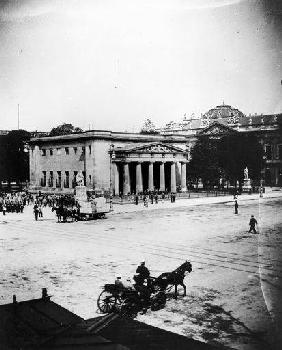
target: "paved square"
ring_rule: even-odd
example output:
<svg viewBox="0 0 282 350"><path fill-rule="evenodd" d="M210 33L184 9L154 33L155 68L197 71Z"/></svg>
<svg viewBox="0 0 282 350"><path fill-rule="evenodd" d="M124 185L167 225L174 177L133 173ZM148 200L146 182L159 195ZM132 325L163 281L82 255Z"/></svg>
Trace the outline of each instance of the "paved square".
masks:
<svg viewBox="0 0 282 350"><path fill-rule="evenodd" d="M153 277L174 269L187 259L192 262L193 272L186 277L187 295L176 300L169 298L165 309L138 316L139 320L197 339L215 344L219 343L238 349L264 349L274 342L273 330L280 317L277 308L277 299L281 290L282 263L279 254L281 247L281 214L282 200L278 198L268 199L251 199L239 200L239 214L235 216L232 202L191 205L188 200L179 200L175 207L169 203L155 205L147 209L134 211L134 206L129 207L128 212L111 214L104 220L70 223L57 223L54 215L48 207L44 211L44 219L34 222L31 206L26 208L24 214L8 214L0 218L0 224L1 304L10 302L14 293L19 301L41 296L41 288L46 287L53 300L81 316L87 318L97 316L96 300L104 283L112 283L118 274L132 277L141 259L145 259ZM258 220L260 234L256 235L247 233L249 218L252 213Z"/></svg>

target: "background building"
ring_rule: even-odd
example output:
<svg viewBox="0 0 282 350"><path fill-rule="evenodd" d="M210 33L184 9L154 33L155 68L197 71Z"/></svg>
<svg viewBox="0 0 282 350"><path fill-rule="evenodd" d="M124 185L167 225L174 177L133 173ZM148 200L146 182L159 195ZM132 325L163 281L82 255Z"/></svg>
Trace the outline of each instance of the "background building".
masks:
<svg viewBox="0 0 282 350"><path fill-rule="evenodd" d="M172 122L158 130L159 134L125 133L97 130L61 136L32 138L30 142L30 189L50 192L73 192L77 173L83 172L85 185L90 189L108 191L112 190L115 195L157 190L174 192L178 190L187 191L187 166L191 149L195 143L199 134L216 135L220 136L232 131L247 133L255 133L265 150L266 166L262 174L266 185L282 186L282 144L281 129L282 115L260 115L246 116L238 110L228 105L223 104L210 110L199 118L184 118L180 123Z"/></svg>

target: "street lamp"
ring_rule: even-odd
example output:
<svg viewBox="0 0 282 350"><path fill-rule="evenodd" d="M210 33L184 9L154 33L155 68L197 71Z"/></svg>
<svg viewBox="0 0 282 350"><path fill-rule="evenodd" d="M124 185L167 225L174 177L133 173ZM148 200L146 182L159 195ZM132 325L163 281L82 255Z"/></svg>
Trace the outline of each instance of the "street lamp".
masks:
<svg viewBox="0 0 282 350"><path fill-rule="evenodd" d="M111 212L113 209L113 205L112 201L113 197L112 178L112 160L116 158L115 157L114 144L112 144L111 143L109 152L110 156L110 208Z"/></svg>

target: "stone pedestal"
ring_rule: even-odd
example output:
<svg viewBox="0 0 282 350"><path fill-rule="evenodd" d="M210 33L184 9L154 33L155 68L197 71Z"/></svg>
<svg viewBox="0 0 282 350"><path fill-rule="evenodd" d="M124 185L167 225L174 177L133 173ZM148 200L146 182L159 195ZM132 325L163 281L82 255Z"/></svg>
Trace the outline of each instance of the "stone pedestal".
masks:
<svg viewBox="0 0 282 350"><path fill-rule="evenodd" d="M251 184L251 180L248 178L246 179L244 179L244 183L242 187L242 191L245 192L250 192L250 191L252 188Z"/></svg>
<svg viewBox="0 0 282 350"><path fill-rule="evenodd" d="M78 201L87 201L87 199L86 186L76 186L75 189L75 199Z"/></svg>

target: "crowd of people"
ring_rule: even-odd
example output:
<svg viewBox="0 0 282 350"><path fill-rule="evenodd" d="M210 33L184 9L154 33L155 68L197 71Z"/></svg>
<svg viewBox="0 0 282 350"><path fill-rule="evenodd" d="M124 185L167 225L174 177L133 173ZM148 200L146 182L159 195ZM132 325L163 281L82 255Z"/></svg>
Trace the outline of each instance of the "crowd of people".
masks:
<svg viewBox="0 0 282 350"><path fill-rule="evenodd" d="M174 203L176 199L176 193L160 192L162 193L160 193L156 191L151 191L153 192L145 192L141 194L135 194L134 197L134 203L137 205L143 202L144 207L148 207L149 203L152 204L158 204L159 202L164 203L165 199L170 199L171 202Z"/></svg>
<svg viewBox="0 0 282 350"><path fill-rule="evenodd" d="M27 193L25 192L7 193L4 192L0 193L0 210L4 216L7 213L23 213L25 205L29 205L33 198Z"/></svg>

